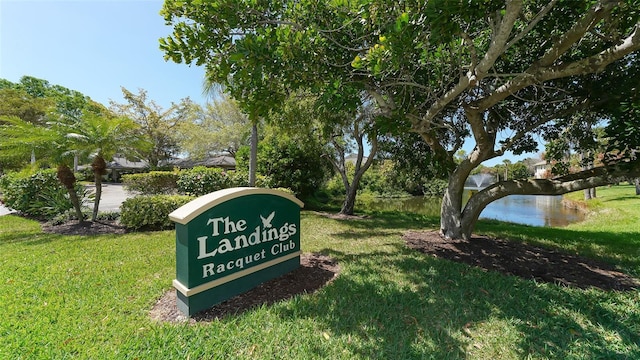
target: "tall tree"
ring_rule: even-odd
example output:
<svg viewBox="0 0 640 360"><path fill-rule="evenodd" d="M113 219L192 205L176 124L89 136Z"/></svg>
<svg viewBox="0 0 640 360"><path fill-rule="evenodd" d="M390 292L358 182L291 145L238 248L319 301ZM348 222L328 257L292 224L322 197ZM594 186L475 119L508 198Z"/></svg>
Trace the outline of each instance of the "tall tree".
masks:
<svg viewBox="0 0 640 360"><path fill-rule="evenodd" d="M373 163L378 150L378 131L375 121L376 114L375 103L364 101L356 113L348 112L340 112L333 116L339 118L329 128L325 127L326 135L329 139L325 152L333 167L340 174L345 190L345 198L341 207L340 214L350 215L354 213L358 187L363 176ZM346 157L351 154L355 154L355 160L353 168L353 175L349 174ZM368 140L369 146L369 154L365 154L365 145Z"/></svg>
<svg viewBox="0 0 640 360"><path fill-rule="evenodd" d="M323 145L316 153L316 157L321 155L329 161L335 171L340 175L345 191L345 195L340 214L350 215L354 213L358 187L363 176L373 163L378 150L378 130L375 122L376 112L375 104L364 95L360 100L362 105L354 111L347 108L336 111L327 111L317 97L302 93L297 93L290 96L277 113L271 113L269 120L283 131L297 138L306 137L308 142L322 141ZM348 167L347 159L348 155L355 155L355 160L352 167ZM367 153L365 145L369 145Z"/></svg>
<svg viewBox="0 0 640 360"><path fill-rule="evenodd" d="M634 68L640 48L640 6L633 0L565 1L518 0L463 2L439 1L398 3L388 0L318 2L309 0L269 2L219 0L206 2L165 0L162 12L168 24L174 27L173 35L160 40L166 57L178 62L205 64L209 70L233 79L234 91L261 95L274 105L282 100L269 94L269 85L285 84L287 88L305 87L326 95L334 106L340 101L339 88L358 88L367 92L387 115L384 125L394 128L407 128L416 133L430 146L435 160L452 167L441 210L441 234L449 238L469 238L481 211L492 201L511 194L560 194L609 183L617 176L640 174L640 161L628 155L623 163L612 161L600 167L551 179L501 181L478 192L463 206L462 197L465 180L473 170L484 162L510 152L517 154L536 151L535 133L549 138L560 129L559 123L577 111L596 108L581 91L592 74L611 79L619 68ZM455 163L454 156L468 138L474 142L474 148L463 161ZM635 71L630 78L638 79Z"/></svg>
<svg viewBox="0 0 640 360"><path fill-rule="evenodd" d="M147 140L147 146L142 147L138 152L142 159L146 160L152 169L159 167L163 161L170 159L178 152L178 141L179 127L187 122L191 110L194 105L188 98L184 99L178 104L172 104L168 109L164 110L152 100L148 99L145 89L140 89L137 95L122 87L123 95L126 103L122 104L111 101L110 108L117 115L129 118L138 124L141 137Z"/></svg>
<svg viewBox="0 0 640 360"><path fill-rule="evenodd" d="M37 98L32 96L22 89L10 88L2 88L0 91L0 116L16 116L31 123L38 124L42 124L45 122L46 116L52 110L53 102L50 98Z"/></svg>
<svg viewBox="0 0 640 360"><path fill-rule="evenodd" d="M247 115L243 113L236 101L226 94L220 92L203 108L196 106L196 114L187 126L182 127L181 131L183 135L180 143L183 150L189 153L189 157L201 159L211 155L226 152L233 156L240 147L249 143L251 125Z"/></svg>
<svg viewBox="0 0 640 360"><path fill-rule="evenodd" d="M258 143L259 139L258 126L262 122L264 114L264 110L259 99L251 96L245 96L241 93L235 92L225 92L229 90L224 84L230 84L230 77L225 77L221 84L220 74L207 71L203 84L203 92L214 97L223 93L230 94L235 103L239 107L241 112L247 116L251 125L249 138L250 144L250 153L248 175L248 182L249 186L255 186L256 182ZM238 97L244 101L237 102Z"/></svg>

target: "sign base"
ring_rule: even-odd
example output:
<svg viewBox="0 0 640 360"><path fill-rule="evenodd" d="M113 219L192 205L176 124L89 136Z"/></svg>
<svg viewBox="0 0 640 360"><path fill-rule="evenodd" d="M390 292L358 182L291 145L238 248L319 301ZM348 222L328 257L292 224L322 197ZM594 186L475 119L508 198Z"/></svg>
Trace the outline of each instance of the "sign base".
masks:
<svg viewBox="0 0 640 360"><path fill-rule="evenodd" d="M176 290L177 298L177 306L179 310L190 317L199 312L210 308L215 305L247 291L267 281L271 280L296 269L300 266L300 255L293 258L272 266L265 270L253 273L244 277L227 282L223 284L196 294L188 296L184 294L179 290Z"/></svg>

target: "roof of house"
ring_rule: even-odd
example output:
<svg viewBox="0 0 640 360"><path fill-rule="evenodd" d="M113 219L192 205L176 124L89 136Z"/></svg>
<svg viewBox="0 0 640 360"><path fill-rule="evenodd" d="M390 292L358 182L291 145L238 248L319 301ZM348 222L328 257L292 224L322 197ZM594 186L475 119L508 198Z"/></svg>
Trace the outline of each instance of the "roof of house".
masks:
<svg viewBox="0 0 640 360"><path fill-rule="evenodd" d="M225 155L221 155L200 160L184 159L175 159L168 162L168 165L171 165L182 168L190 168L198 166L216 167L229 168L235 168L236 164L235 159L231 156Z"/></svg>
<svg viewBox="0 0 640 360"><path fill-rule="evenodd" d="M113 160L107 163L107 168L110 169L144 169L150 167L146 161L130 161L123 157L114 157Z"/></svg>

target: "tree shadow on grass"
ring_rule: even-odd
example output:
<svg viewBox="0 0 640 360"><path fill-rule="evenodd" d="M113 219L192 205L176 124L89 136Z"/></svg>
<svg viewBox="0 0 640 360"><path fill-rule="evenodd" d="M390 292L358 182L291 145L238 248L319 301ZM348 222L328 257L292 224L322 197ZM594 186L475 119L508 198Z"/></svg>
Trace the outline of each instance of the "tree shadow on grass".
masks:
<svg viewBox="0 0 640 360"><path fill-rule="evenodd" d="M491 348L491 341L506 341L496 347L507 346L512 352L511 357L540 356L546 358L640 358L640 335L635 331L640 320L640 311L632 300L633 293L588 290L538 283L424 255L398 244L398 253L374 252L363 254L348 254L329 249L322 250L345 266L344 274L334 281L319 294L286 304L283 315L289 319L311 317L326 324L332 335L354 340L345 344L345 351L366 358L464 358L471 355L482 358L491 355L481 352L486 348Z"/></svg>

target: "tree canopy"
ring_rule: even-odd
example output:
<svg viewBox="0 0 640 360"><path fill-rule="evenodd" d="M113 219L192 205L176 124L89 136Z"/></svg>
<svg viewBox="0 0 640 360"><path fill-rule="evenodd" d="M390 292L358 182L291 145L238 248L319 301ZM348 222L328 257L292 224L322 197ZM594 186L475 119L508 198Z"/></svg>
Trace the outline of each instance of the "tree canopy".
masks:
<svg viewBox="0 0 640 360"><path fill-rule="evenodd" d="M187 123L192 113L194 105L188 97L177 104L173 103L168 109L164 109L148 98L145 89L140 89L136 95L122 86L123 95L126 103L122 104L112 101L109 108L117 115L131 119L140 126L138 130L140 137L146 141L146 145L138 148L138 155L143 159L147 160L150 167L155 168L161 166L163 161L169 160L179 152L179 141L180 127Z"/></svg>
<svg viewBox="0 0 640 360"><path fill-rule="evenodd" d="M436 161L454 163L454 156L468 138L476 146L460 164L452 165L448 190L443 199L441 230L446 237L468 237L482 209L490 202L511 193L558 194L606 183L624 172L638 172L637 158L626 156L632 163L618 164L544 181L505 181L481 191L462 206L463 182L474 168L509 151L516 154L534 151L537 145L536 136L552 138L575 112L598 112L606 118L619 105L620 95L610 96L606 107L593 100L607 93L625 93L613 87L590 97L589 85L598 81L613 82L620 72L632 71L629 79L637 79L637 52L640 48L640 5L637 0L563 1L518 0L398 2L385 0L349 1L188 1L166 0L162 12L166 22L174 27L174 33L160 41L167 58L179 62L204 64L212 76L229 85L234 94L253 94L277 107L282 88L305 87L322 94L334 107L348 105L357 91L366 91L387 116L380 127L417 133L430 147ZM621 124L627 131L638 126L611 116L611 124ZM611 131L616 136L625 132Z"/></svg>
<svg viewBox="0 0 640 360"><path fill-rule="evenodd" d="M208 156L226 152L233 156L241 146L248 144L251 131L251 124L247 115L243 113L236 101L223 93L216 93L213 100L202 107L194 105L194 116L180 130L181 134L179 143L182 149L187 152L192 159L201 159Z"/></svg>

